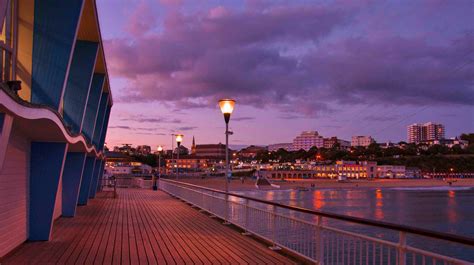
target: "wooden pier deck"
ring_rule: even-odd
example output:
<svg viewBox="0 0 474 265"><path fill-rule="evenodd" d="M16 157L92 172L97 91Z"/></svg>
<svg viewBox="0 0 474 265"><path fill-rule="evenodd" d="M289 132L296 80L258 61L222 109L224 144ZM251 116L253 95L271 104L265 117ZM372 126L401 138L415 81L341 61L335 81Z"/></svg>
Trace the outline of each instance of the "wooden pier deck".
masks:
<svg viewBox="0 0 474 265"><path fill-rule="evenodd" d="M290 264L295 262L279 254L270 250L264 245L224 225L161 191L126 189L119 189L117 199L113 198L111 193L103 192L98 194L97 198L89 202L88 206L79 207L75 218L60 218L55 221L52 240L47 242L27 242L6 258L2 264Z"/></svg>

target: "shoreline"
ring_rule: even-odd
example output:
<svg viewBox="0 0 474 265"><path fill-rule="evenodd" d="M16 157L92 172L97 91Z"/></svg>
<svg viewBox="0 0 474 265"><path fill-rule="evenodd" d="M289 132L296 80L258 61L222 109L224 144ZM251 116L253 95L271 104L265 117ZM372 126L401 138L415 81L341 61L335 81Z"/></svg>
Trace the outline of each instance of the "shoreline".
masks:
<svg viewBox="0 0 474 265"><path fill-rule="evenodd" d="M452 188L467 187L474 188L474 178L468 179L453 179L451 187L448 182L441 179L386 179L364 180L349 180L346 182L338 182L337 180L325 179L312 179L308 180L294 179L290 179L283 181L270 180L272 184L280 185L280 188L264 187L257 189L255 185L255 179L246 178L243 183L240 179L233 179L229 184L229 191L254 191L277 190L288 190L305 188L317 190L318 189L343 189L350 188L354 189L361 188L406 188ZM223 178L207 178L203 179L193 178L180 179L179 181L215 189L224 190L225 183Z"/></svg>

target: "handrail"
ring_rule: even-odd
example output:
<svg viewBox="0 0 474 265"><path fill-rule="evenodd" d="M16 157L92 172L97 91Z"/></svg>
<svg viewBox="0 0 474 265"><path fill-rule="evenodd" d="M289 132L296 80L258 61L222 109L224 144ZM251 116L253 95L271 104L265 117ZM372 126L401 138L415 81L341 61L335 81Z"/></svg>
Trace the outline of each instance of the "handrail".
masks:
<svg viewBox="0 0 474 265"><path fill-rule="evenodd" d="M308 214L326 217L360 224L367 225L409 233L433 238L467 245L474 246L474 238L452 234L450 233L440 232L409 226L386 222L367 219L363 218L320 211L299 207L287 205L247 196L215 189L209 188L187 183L162 178L159 180L208 191L236 197L274 206Z"/></svg>

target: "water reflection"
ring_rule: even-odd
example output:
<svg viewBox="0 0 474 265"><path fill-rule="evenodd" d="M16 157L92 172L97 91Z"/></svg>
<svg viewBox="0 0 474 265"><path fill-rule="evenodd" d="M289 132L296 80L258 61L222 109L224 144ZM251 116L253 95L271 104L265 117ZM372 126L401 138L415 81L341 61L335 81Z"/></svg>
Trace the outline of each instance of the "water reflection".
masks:
<svg viewBox="0 0 474 265"><path fill-rule="evenodd" d="M448 207L446 207L447 214L449 223L454 224L458 222L458 215L457 211L458 211L457 207L456 198L456 192L453 190L449 190L448 193Z"/></svg>
<svg viewBox="0 0 474 265"><path fill-rule="evenodd" d="M325 205L325 201L324 203L325 198L324 193L318 190L313 192L313 208L319 210Z"/></svg>
<svg viewBox="0 0 474 265"><path fill-rule="evenodd" d="M383 220L385 217L383 209L384 204L383 201L383 194L381 189L376 189L376 197L375 195L376 200L376 204L374 215L375 219L379 220Z"/></svg>

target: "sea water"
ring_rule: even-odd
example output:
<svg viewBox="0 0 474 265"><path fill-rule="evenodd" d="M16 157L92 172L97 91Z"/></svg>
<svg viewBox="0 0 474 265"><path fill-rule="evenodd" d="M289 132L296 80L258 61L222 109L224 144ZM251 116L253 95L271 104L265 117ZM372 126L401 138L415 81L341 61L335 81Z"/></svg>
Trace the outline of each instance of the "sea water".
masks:
<svg viewBox="0 0 474 265"><path fill-rule="evenodd" d="M474 188L466 187L447 187L374 188L347 188L317 189L305 191L291 190L251 191L243 192L247 195L284 204L333 213L341 214L404 225L465 236L474 237ZM411 236L408 241L411 245L438 253L474 261L474 247L462 247L462 246L438 240L433 240L422 237ZM396 242L399 234L393 231L329 220L325 220L325 224L348 230L381 238ZM315 217L289 211L285 213L309 221L315 221Z"/></svg>

